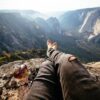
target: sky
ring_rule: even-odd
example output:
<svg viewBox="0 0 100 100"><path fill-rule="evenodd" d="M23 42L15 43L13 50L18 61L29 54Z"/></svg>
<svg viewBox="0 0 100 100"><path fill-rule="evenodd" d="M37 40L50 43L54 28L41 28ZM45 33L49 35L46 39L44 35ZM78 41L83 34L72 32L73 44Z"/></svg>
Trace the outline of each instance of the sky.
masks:
<svg viewBox="0 0 100 100"><path fill-rule="evenodd" d="M99 7L100 7L100 0L0 0L0 9L13 9L24 10L29 9L37 11L44 13L49 12L64 11L74 10L84 8Z"/></svg>

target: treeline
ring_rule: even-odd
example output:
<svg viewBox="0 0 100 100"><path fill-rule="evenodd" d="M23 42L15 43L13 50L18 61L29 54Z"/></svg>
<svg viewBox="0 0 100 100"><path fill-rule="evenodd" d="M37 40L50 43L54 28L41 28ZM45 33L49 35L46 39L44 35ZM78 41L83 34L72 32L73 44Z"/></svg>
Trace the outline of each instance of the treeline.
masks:
<svg viewBox="0 0 100 100"><path fill-rule="evenodd" d="M10 53L6 51L2 51L4 52L0 55L0 65L5 64L9 62L10 62L18 60L27 60L33 58L45 58L46 56L46 49L31 49L27 50L24 51L24 50L17 51ZM70 44L68 48L68 46L64 48L60 47L59 48L60 50L66 53L72 54L76 56L80 60L84 63L92 62L99 61L100 61L100 57L94 54L91 54L91 52L83 50L83 49L76 46L77 45L72 44L70 47Z"/></svg>
<svg viewBox="0 0 100 100"><path fill-rule="evenodd" d="M33 58L42 58L46 57L46 50L44 49L30 49L32 50L21 51L17 51L10 53L6 51L2 51L4 52L0 55L0 65L5 64L9 62L15 61L18 60L25 60Z"/></svg>

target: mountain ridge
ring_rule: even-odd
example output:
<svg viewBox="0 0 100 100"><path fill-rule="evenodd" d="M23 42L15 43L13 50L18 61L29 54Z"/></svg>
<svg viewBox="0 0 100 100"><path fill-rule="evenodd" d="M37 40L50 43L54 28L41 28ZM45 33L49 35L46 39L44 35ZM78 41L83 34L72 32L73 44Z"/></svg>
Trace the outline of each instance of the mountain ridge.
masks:
<svg viewBox="0 0 100 100"><path fill-rule="evenodd" d="M95 52L99 52L100 51L100 47L99 46L100 42L99 33L100 33L99 28L100 16L99 11L100 13L100 8L91 8L87 9L83 9L74 11L67 12L62 15L61 15L59 19L55 17L51 17L47 19L40 17L41 15L41 13L39 13L40 15L35 18L31 17L37 13L39 12L25 11L20 11L16 13L10 13L6 11L5 13L0 12L0 53L2 54L3 51L10 52L14 52L18 50L25 50L34 48L37 49L42 49L42 48L46 49L46 43L47 39L51 39L55 41L60 45L60 49L65 52L74 54L80 58L85 59L90 59L90 61L96 60L100 60L100 56ZM96 47L99 49L98 50L94 48ZM93 25L90 23L95 23ZM93 17L90 18L90 16L93 16ZM88 15L89 13L90 15L89 17ZM81 28L81 32L79 31ZM86 43L86 45L84 44L82 43ZM92 13L90 12L94 12L95 13ZM92 48L92 53L91 51ZM82 46L83 44L83 48ZM88 49L87 47L88 45Z"/></svg>

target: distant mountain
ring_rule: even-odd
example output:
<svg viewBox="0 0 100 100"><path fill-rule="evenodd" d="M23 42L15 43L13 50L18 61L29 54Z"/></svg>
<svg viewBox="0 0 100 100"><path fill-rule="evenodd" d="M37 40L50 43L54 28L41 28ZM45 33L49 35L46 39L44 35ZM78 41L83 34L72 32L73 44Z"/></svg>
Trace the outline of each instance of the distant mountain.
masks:
<svg viewBox="0 0 100 100"><path fill-rule="evenodd" d="M24 17L29 19L29 20L33 19L32 20L38 17L40 17L44 19L47 19L48 17L48 16L39 12L32 10L0 10L0 13L19 13Z"/></svg>
<svg viewBox="0 0 100 100"><path fill-rule="evenodd" d="M30 16L34 16L34 12L35 13L37 12L25 11L16 11L18 12L14 11L16 12L13 11L9 12L5 11L1 11L0 16L0 48L1 46L0 50L2 54L2 51L6 50L10 52L18 50L24 50L34 48L43 48L45 47L44 43L45 44L47 38L52 37L53 37L52 34L56 33L60 30L57 29L61 26L59 26L59 22L56 18L51 20L52 22L55 21L55 22L51 24L50 19L47 20L47 21L44 19L39 17L35 18L35 19ZM27 16L22 16L26 14L27 14Z"/></svg>
<svg viewBox="0 0 100 100"><path fill-rule="evenodd" d="M74 11L70 11L65 13L61 16L60 17L59 19L62 27L65 31L75 33L86 33L84 32L90 33L94 33L95 35L99 33L100 33L99 25L100 23L100 8L89 8L87 9L83 9Z"/></svg>
<svg viewBox="0 0 100 100"><path fill-rule="evenodd" d="M9 52L13 52L22 50L26 50L34 48L37 49L42 49L42 48L46 49L46 40L48 39L52 39L56 41L57 41L60 46L59 48L63 51L65 52L74 54L79 57L84 61L89 61L100 60L100 53L99 55L100 47L100 37L99 35L100 31L99 26L100 22L100 18L99 11L100 13L100 8L92 8L90 9L85 9L67 12L62 15L57 19L56 17L51 17L47 19L45 18L44 14L42 14L38 12L27 10L29 11L0 11L0 53L1 55L4 51Z"/></svg>
<svg viewBox="0 0 100 100"><path fill-rule="evenodd" d="M65 13L61 16L60 16L59 20L64 33L64 34L76 37L78 37L77 42L76 42L78 46L86 51L88 51L92 53L93 55L93 53L98 55L100 58L100 26L99 28L100 24L100 7L96 8L90 8L73 11L70 11Z"/></svg>
<svg viewBox="0 0 100 100"><path fill-rule="evenodd" d="M48 24L54 35L55 34L62 34L62 30L58 19L55 17L50 17L47 21Z"/></svg>
<svg viewBox="0 0 100 100"><path fill-rule="evenodd" d="M20 13L0 13L0 45L2 50L0 51L7 49L5 50L12 51L24 49L31 48L33 47L34 49L36 46L35 44L37 43L41 36L41 32L43 35L45 33L42 33L42 31L38 31L37 25L34 21L33 19L33 22L23 17L22 16ZM38 44L38 47L40 47L42 46Z"/></svg>

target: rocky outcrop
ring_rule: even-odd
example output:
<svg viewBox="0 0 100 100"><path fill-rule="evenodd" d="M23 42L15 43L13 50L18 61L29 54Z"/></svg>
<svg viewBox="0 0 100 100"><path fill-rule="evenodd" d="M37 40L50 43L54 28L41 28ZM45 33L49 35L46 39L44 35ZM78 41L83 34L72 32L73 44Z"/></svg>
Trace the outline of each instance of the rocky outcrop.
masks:
<svg viewBox="0 0 100 100"><path fill-rule="evenodd" d="M25 94L26 94L31 86L32 82L38 71L39 67L40 67L42 62L46 60L42 58L38 58L34 59L27 60L21 61L23 60L11 62L7 64L0 66L0 100L22 100L24 95ZM15 76L10 76L15 72L16 68L20 68L21 64L22 66L23 64L27 66L29 71L30 71L30 73L28 77L28 81L26 81L27 77L26 75L26 80L24 77L24 81L17 81L19 80L13 77Z"/></svg>
<svg viewBox="0 0 100 100"><path fill-rule="evenodd" d="M36 76L37 73L39 68L41 67L41 63L45 61L45 59L43 58L34 58L36 59L25 60L21 61L23 60L11 62L7 64L0 66L0 98L1 96L0 100L21 100L24 98L22 97L26 95L29 90L29 88L30 88L35 76ZM27 65L28 69L32 69L31 75L30 73L29 75L29 79L26 83L26 81L22 82L24 81L20 81L20 82L15 79L13 78L15 77L11 77L11 78L9 82L8 81L10 77L9 77L13 72L14 74L15 69L21 66L22 65L24 65L22 64ZM100 62L91 62L93 63L84 64L90 73L96 80L100 81Z"/></svg>
<svg viewBox="0 0 100 100"><path fill-rule="evenodd" d="M50 27L50 29L51 29L53 34L60 35L58 34L63 34L62 31L59 21L56 17L50 17L47 21L47 22Z"/></svg>

